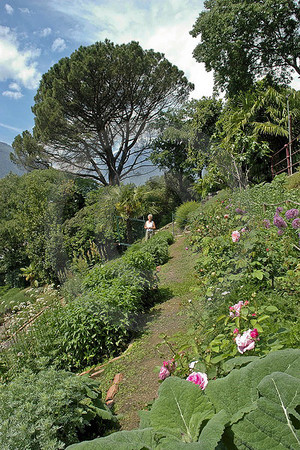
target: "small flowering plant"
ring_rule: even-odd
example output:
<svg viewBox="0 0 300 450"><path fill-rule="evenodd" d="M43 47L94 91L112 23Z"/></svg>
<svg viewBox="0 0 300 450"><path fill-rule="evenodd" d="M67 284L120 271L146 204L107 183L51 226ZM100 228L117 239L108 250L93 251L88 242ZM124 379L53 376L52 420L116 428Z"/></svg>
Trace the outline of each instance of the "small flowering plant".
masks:
<svg viewBox="0 0 300 450"><path fill-rule="evenodd" d="M176 363L174 358L170 359L172 360L164 361L159 373L159 377L162 382L164 380L173 374L175 372L177 364Z"/></svg>

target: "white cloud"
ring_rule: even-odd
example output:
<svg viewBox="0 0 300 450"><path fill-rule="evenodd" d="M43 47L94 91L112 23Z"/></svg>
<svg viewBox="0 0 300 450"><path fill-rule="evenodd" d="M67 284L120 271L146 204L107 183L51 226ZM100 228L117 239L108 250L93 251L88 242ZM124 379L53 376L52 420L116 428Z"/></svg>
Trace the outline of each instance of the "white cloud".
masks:
<svg viewBox="0 0 300 450"><path fill-rule="evenodd" d="M9 89L16 91L21 91L21 88L18 83L14 82L13 82L9 84Z"/></svg>
<svg viewBox="0 0 300 450"><path fill-rule="evenodd" d="M57 51L58 52L62 52L66 47L66 45L65 40L61 38L56 38L53 43L51 48L53 52Z"/></svg>
<svg viewBox="0 0 300 450"><path fill-rule="evenodd" d="M21 129L5 124L0 122L0 127L1 127L14 131L19 132L23 131Z"/></svg>
<svg viewBox="0 0 300 450"><path fill-rule="evenodd" d="M12 80L23 85L25 87L29 89L35 89L38 85L41 75L37 69L37 62L35 60L40 54L40 49L35 49L21 50L16 36L9 27L0 26L0 81Z"/></svg>
<svg viewBox="0 0 300 450"><path fill-rule="evenodd" d="M52 29L48 27L46 28L45 28L40 32L40 36L42 37L46 37L50 35L52 33Z"/></svg>
<svg viewBox="0 0 300 450"><path fill-rule="evenodd" d="M20 12L21 12L25 14L30 14L30 12L28 8L19 8Z"/></svg>
<svg viewBox="0 0 300 450"><path fill-rule="evenodd" d="M143 2L136 0L128 0L124 3L117 0L104 1L96 0L73 0L71 9L68 0L51 0L51 6L58 11L72 17L79 25L76 32L73 31L73 37L81 43L88 42L92 43L107 38L116 43L125 43L134 40L139 41L144 49L152 48L156 51L164 53L167 59L184 71L189 80L195 84L195 90L191 96L198 98L204 95L212 95L213 85L213 75L205 70L204 64L198 64L192 55L193 50L197 44L198 40L191 37L189 33L203 7L203 1L193 0L154 0Z"/></svg>
<svg viewBox="0 0 300 450"><path fill-rule="evenodd" d="M4 91L2 94L2 95L16 100L22 98L23 96L24 95L20 92L16 91Z"/></svg>
<svg viewBox="0 0 300 450"><path fill-rule="evenodd" d="M7 13L7 14L12 15L14 11L14 10L11 5L7 4L5 4L4 7Z"/></svg>

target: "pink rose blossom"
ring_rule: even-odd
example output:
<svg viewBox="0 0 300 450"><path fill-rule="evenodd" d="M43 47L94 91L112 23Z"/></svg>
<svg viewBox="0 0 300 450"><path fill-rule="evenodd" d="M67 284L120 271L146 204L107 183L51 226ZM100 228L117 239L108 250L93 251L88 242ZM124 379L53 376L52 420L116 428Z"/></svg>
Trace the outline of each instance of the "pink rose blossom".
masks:
<svg viewBox="0 0 300 450"><path fill-rule="evenodd" d="M163 366L162 366L160 370L159 377L162 380L164 380L171 375L167 368Z"/></svg>
<svg viewBox="0 0 300 450"><path fill-rule="evenodd" d="M234 242L238 242L240 238L240 233L237 231L233 231L231 237L232 235L232 241Z"/></svg>
<svg viewBox="0 0 300 450"><path fill-rule="evenodd" d="M164 361L162 366L160 370L159 377L162 381L163 380L170 376L175 371L176 367L176 363L174 359L175 358L170 359L172 360Z"/></svg>
<svg viewBox="0 0 300 450"><path fill-rule="evenodd" d="M230 317L239 317L240 315L240 311L242 307L244 305L243 301L239 301L238 303L230 307L229 306L230 313Z"/></svg>
<svg viewBox="0 0 300 450"><path fill-rule="evenodd" d="M238 351L242 354L249 350L253 350L255 347L255 340L258 336L258 333L256 329L253 330L249 329L243 333L243 335L238 334L235 339L235 341L237 345ZM256 337L252 337L251 333L253 333Z"/></svg>
<svg viewBox="0 0 300 450"><path fill-rule="evenodd" d="M208 383L208 379L206 374L205 373L197 372L193 372L187 377L187 381L193 382L195 384L200 386L201 390L203 390L205 389Z"/></svg>
<svg viewBox="0 0 300 450"><path fill-rule="evenodd" d="M247 231L246 228L242 228L241 231L243 233Z"/></svg>
<svg viewBox="0 0 300 450"><path fill-rule="evenodd" d="M233 331L233 334L238 334L239 332L239 331L236 327Z"/></svg>
<svg viewBox="0 0 300 450"><path fill-rule="evenodd" d="M259 334L258 335L258 331L255 327L251 332L250 334L251 338L255 339L257 338Z"/></svg>

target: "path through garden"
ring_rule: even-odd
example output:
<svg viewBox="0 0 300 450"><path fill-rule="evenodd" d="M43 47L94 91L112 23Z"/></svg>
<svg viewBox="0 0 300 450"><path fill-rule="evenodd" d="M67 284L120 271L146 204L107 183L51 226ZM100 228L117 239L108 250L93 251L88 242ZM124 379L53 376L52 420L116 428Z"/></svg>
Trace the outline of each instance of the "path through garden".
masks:
<svg viewBox="0 0 300 450"><path fill-rule="evenodd" d="M159 345L162 341L162 334L168 335L175 344L180 337L180 332L187 331L189 324L189 318L187 313L189 306L188 300L194 296L190 289L196 284L193 268L198 255L193 253L186 247L188 239L184 236L179 236L170 248L170 259L168 263L161 267L159 273L159 287L165 300L151 310L142 335L139 339L135 341L130 349L123 358L106 366L104 373L98 379L101 384L102 391L106 392L115 374L121 372L124 377L119 387L119 391L115 397L115 412L120 415L120 422L123 429L128 430L138 427L139 421L138 411L142 409L156 397L159 386L158 372L155 372L155 367L161 366L164 359L172 358L172 351L165 345Z"/></svg>

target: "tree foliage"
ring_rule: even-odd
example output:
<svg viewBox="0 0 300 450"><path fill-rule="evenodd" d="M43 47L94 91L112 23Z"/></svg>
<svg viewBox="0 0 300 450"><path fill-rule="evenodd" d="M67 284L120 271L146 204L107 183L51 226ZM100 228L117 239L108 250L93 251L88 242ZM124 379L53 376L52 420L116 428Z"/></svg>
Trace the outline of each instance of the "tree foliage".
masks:
<svg viewBox="0 0 300 450"><path fill-rule="evenodd" d="M143 50L136 41L128 44L116 45L107 40L87 47L81 47L68 57L63 58L43 76L35 98L34 113L36 117L33 138L42 148L42 157L66 171L93 178L104 185L116 185L133 170L145 163L148 138L148 126L161 110L181 103L193 88L180 70L166 59L163 54L148 50ZM16 138L13 146L16 150L17 155L27 153L27 131L25 136Z"/></svg>
<svg viewBox="0 0 300 450"><path fill-rule="evenodd" d="M261 0L257 1L249 0L208 0L204 2L206 10L201 12L193 27L191 33L193 37L201 36L201 41L194 50L194 56L198 62L204 62L208 71L214 70L215 86L224 90L231 96L240 91L245 90L257 79L267 74L271 74L282 80L288 80L293 72L300 74L299 56L300 52L300 41L299 30L300 8L297 0Z"/></svg>
<svg viewBox="0 0 300 450"><path fill-rule="evenodd" d="M159 132L157 139L152 142L152 152L150 158L153 163L162 169L170 172L178 183L178 190L182 201L186 201L191 199L191 182L202 175L202 170L206 164L209 153L211 138L215 130L215 125L219 117L222 107L222 101L214 98L207 97L203 97L199 100L191 100L178 109L172 109L162 114L155 124Z"/></svg>
<svg viewBox="0 0 300 450"><path fill-rule="evenodd" d="M233 99L228 100L217 123L215 136L209 160L208 176L206 181L218 180L219 185L223 182L232 188L239 187L245 187L252 183L264 182L271 179L271 171L270 156L282 148L288 141L288 124L287 97L289 101L289 110L293 125L293 137L298 136L300 131L299 103L300 99L299 92L276 84L267 78L257 83L246 92L241 93Z"/></svg>

